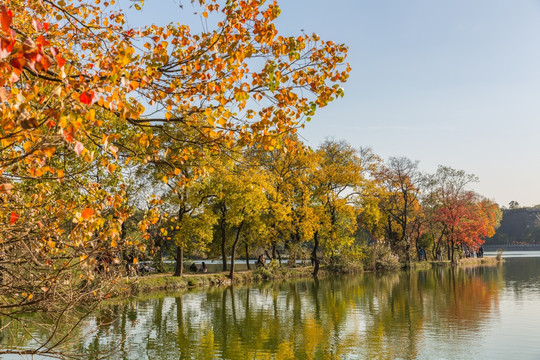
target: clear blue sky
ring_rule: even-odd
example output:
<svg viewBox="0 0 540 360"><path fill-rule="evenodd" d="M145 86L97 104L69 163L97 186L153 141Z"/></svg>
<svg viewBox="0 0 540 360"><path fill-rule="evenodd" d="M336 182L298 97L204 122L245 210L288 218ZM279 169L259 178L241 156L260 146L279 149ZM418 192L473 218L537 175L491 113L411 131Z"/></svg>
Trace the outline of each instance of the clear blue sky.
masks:
<svg viewBox="0 0 540 360"><path fill-rule="evenodd" d="M316 146L326 137L346 140L355 146L368 146L384 158L391 156L405 156L419 161L422 169L431 173L440 163L478 175L481 182L474 189L504 206L514 199L522 205L540 205L540 1L464 0L435 1L431 0L280 0L281 14L277 28L285 35L316 32L324 39L346 43L350 49L348 60L352 68L350 79L345 85L345 96L319 112L301 134L309 145ZM157 23L181 20L175 16L181 13L169 10L178 6L179 0L146 0L145 18ZM181 0L184 7L191 7L190 0Z"/></svg>

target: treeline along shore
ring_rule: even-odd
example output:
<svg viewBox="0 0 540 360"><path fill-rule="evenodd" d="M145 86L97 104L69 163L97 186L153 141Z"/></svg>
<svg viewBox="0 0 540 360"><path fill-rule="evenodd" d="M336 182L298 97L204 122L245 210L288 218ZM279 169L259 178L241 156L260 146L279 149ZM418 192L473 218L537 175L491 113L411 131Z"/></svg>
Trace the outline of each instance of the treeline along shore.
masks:
<svg viewBox="0 0 540 360"><path fill-rule="evenodd" d="M228 276L228 272L221 272L203 273L186 271L183 277L175 277L172 273L137 275L120 280L112 293L117 297L124 298L165 291L170 292L179 291L196 288L208 288L235 285L246 285L270 281L286 281L313 278L313 266L283 267L272 267L268 266L252 270L240 270L232 281ZM480 258L464 258L460 260L458 266L463 267L496 266L504 261L500 255ZM431 261L414 262L411 265L411 269L426 270L443 266L453 266L451 262L446 260L440 261L435 260ZM318 276L323 278L330 276L349 275L357 273L358 269L338 274L333 271L329 271L323 268L319 271Z"/></svg>

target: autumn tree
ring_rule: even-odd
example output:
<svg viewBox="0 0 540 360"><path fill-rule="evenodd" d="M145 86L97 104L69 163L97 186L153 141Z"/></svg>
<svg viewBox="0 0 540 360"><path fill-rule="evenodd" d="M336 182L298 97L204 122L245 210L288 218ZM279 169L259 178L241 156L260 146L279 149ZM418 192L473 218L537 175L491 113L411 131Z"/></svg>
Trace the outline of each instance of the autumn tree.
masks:
<svg viewBox="0 0 540 360"><path fill-rule="evenodd" d="M211 199L217 221L215 239L220 247L224 271L227 270L227 258L230 254L231 262L229 277L233 280L235 269L235 261L238 247L243 236L248 235L256 238L264 235L266 226L261 216L266 209L267 203L265 193L266 181L265 176L258 167L252 167L234 163L213 172L211 180L211 186L216 195Z"/></svg>
<svg viewBox="0 0 540 360"><path fill-rule="evenodd" d="M467 246L471 249L477 250L488 236L492 236L501 219L501 212L496 204L476 194L468 188L470 184L478 181L477 177L462 170L456 170L449 167L439 166L436 173L431 177L431 199L433 208L431 221L438 224L439 233L435 248L439 250L442 240L446 241L448 258L456 264L455 250L461 246Z"/></svg>
<svg viewBox="0 0 540 360"><path fill-rule="evenodd" d="M72 306L108 295L107 291L95 291L105 284L95 272L97 262L112 261L120 247L138 245L120 236L122 225L132 211L124 201L125 187L121 181L121 166L128 164L147 164L166 155L163 143L189 128L193 137L180 139L174 161L181 163L200 157L203 150L217 151L233 145L272 144L277 137L297 127L316 110L342 94L339 84L347 79L349 68L342 68L347 50L345 46L321 40L315 35L284 37L278 34L274 23L280 11L276 3L266 5L256 0L222 1L199 1L202 16L211 20L203 31L195 32L184 24L154 25L134 29L128 28L126 16L109 2L34 0L10 0L0 6L0 193L2 210L0 214L0 260L2 268L2 295L0 309L3 315L10 316L21 309L53 312L51 303L70 297ZM52 353L58 344L48 342L31 354ZM56 313L61 317L65 308L59 307ZM149 228L143 220L141 230ZM108 174L118 175L116 182ZM14 316L14 321L25 321Z"/></svg>
<svg viewBox="0 0 540 360"><path fill-rule="evenodd" d="M351 248L354 239L353 234L356 229L356 217L358 213L356 202L361 193L360 188L365 180L361 161L355 149L349 144L343 141L326 140L317 150L318 164L313 176L313 205L319 221L319 226L313 233L313 244L312 259L314 263L314 276L318 273L320 262L318 252L321 246L330 258L340 255L344 251Z"/></svg>
<svg viewBox="0 0 540 360"><path fill-rule="evenodd" d="M379 204L381 200L388 196L387 190L383 185L383 179L379 176L384 165L382 159L369 148L359 148L358 153L362 166L364 177L361 187L359 188L361 196L356 197L356 205L359 211L357 219L358 228L357 231L357 238L361 239L365 242L376 241L384 239L385 231L385 216ZM368 235L367 239L365 235Z"/></svg>
<svg viewBox="0 0 540 360"><path fill-rule="evenodd" d="M265 213L265 221L268 226L268 235L272 259L282 261L277 247L283 247L289 251L289 265L293 265L296 261L297 254L301 252L303 247L312 237L315 228L318 228L318 219L310 205L311 192L313 174L317 165L318 156L295 136L288 136L279 141L274 149L265 149L259 148L253 149L248 154L249 161L260 168L266 175L268 188L265 193L268 200L268 207Z"/></svg>
<svg viewBox="0 0 540 360"><path fill-rule="evenodd" d="M391 157L384 168L379 175L383 182L387 195L380 203L381 209L385 215L385 228L387 237L394 252L402 254L407 265L411 262L410 254L413 243L413 236L418 233L417 229L420 225L417 217L421 216L421 208L419 202L419 196L424 179L424 175L418 170L418 162L416 162L404 157Z"/></svg>

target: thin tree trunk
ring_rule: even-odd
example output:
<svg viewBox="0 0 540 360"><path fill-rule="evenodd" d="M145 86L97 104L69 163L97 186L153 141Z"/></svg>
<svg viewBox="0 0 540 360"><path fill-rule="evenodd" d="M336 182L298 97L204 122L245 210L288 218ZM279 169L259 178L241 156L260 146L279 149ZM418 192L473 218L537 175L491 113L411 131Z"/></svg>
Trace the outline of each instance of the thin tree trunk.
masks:
<svg viewBox="0 0 540 360"><path fill-rule="evenodd" d="M234 280L235 260L236 248L240 238L241 229L242 229L244 222L241 222L237 229L235 240L232 246L231 255L231 264L229 276L232 282L233 278Z"/></svg>
<svg viewBox="0 0 540 360"><path fill-rule="evenodd" d="M251 270L249 260L249 253L248 244L246 241L245 246L246 263L246 265L248 270Z"/></svg>
<svg viewBox="0 0 540 360"><path fill-rule="evenodd" d="M183 248L179 246L177 246L176 253L176 264L175 271L173 276L180 276L180 278L183 274Z"/></svg>
<svg viewBox="0 0 540 360"><path fill-rule="evenodd" d="M226 230L224 221L221 221L220 224L222 238L221 240L221 244L222 264L222 269L223 271L227 271L227 259L225 250L226 238Z"/></svg>
<svg viewBox="0 0 540 360"><path fill-rule="evenodd" d="M319 246L318 231L314 233L314 247L312 253L312 257L314 265L313 276L317 276L318 274L319 269L320 265L320 261L318 258L318 256L317 251Z"/></svg>
<svg viewBox="0 0 540 360"><path fill-rule="evenodd" d="M406 267L409 268L411 263L410 252L411 245L410 241L410 237L406 236L405 238L406 244L405 248L406 254Z"/></svg>

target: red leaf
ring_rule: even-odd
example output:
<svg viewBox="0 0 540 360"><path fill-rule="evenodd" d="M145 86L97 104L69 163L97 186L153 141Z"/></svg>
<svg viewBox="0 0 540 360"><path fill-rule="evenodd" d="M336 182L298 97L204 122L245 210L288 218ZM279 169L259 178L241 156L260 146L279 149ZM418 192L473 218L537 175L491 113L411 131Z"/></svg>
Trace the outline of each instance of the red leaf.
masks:
<svg viewBox="0 0 540 360"><path fill-rule="evenodd" d="M10 225L12 225L16 223L19 218L19 215L17 213L13 212L12 211L10 218Z"/></svg>
<svg viewBox="0 0 540 360"><path fill-rule="evenodd" d="M11 53L12 52L15 41L7 38L2 37L0 40L0 59L2 59L8 57Z"/></svg>
<svg viewBox="0 0 540 360"><path fill-rule="evenodd" d="M8 10L5 6L1 6L0 9L0 21L2 28L6 33L10 33L10 27L12 20L13 14L9 8Z"/></svg>
<svg viewBox="0 0 540 360"><path fill-rule="evenodd" d="M26 62L24 58L20 57L21 58L13 58L10 62L10 63L13 67L21 72Z"/></svg>
<svg viewBox="0 0 540 360"><path fill-rule="evenodd" d="M89 105L91 104L94 96L94 92L85 92L80 95L79 101L84 104Z"/></svg>

